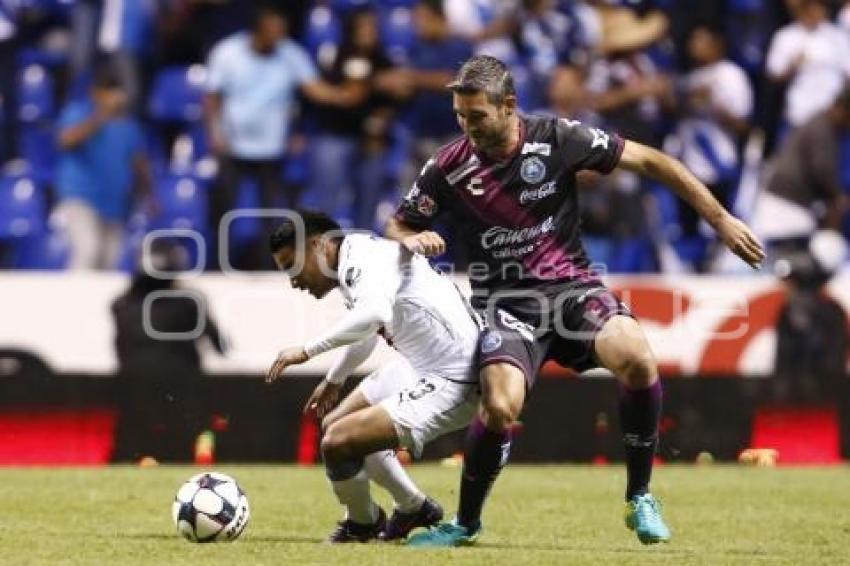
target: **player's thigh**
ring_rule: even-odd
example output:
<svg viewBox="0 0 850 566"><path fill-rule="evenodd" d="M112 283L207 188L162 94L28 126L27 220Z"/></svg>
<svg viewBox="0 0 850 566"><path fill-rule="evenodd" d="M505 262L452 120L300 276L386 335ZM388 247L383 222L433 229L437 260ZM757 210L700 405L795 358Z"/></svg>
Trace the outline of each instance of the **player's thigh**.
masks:
<svg viewBox="0 0 850 566"><path fill-rule="evenodd" d="M360 389L355 389L341 401L339 405L336 407L322 419L322 426L325 431L326 429L335 422L348 415L367 408L373 406Z"/></svg>
<svg viewBox="0 0 850 566"><path fill-rule="evenodd" d="M657 377L657 369L654 357L645 335L638 322L632 317L621 315L616 315L607 320L597 335L594 341L594 353L600 365L610 370L622 381L633 387L645 387L651 385Z"/></svg>
<svg viewBox="0 0 850 566"><path fill-rule="evenodd" d="M322 440L322 452L335 451L343 451L348 455L364 455L375 451L394 448L398 445L398 438L394 424L388 412L381 406L372 406L344 416L335 422L326 430Z"/></svg>

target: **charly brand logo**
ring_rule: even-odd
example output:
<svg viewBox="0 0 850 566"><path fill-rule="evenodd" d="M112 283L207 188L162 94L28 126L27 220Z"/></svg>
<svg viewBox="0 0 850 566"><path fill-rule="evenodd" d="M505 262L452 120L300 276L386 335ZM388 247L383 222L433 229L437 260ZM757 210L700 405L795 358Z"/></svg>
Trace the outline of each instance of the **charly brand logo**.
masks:
<svg viewBox="0 0 850 566"><path fill-rule="evenodd" d="M466 188L473 196L480 196L484 194L483 180L479 177L473 177L467 185Z"/></svg>
<svg viewBox="0 0 850 566"><path fill-rule="evenodd" d="M557 187L555 181L550 181L538 187L524 190L520 195L520 203L524 205L536 201L540 200L556 193Z"/></svg>
<svg viewBox="0 0 850 566"><path fill-rule="evenodd" d="M497 226L490 228L481 235L481 245L483 249L488 250L497 247L513 245L520 245L552 231L554 228L554 216L549 216L541 223L533 226L520 229L511 229Z"/></svg>
<svg viewBox="0 0 850 566"><path fill-rule="evenodd" d="M536 156L526 158L522 163L520 171L521 178L527 183L534 184L541 182L545 178L546 172L546 167L542 160Z"/></svg>
<svg viewBox="0 0 850 566"><path fill-rule="evenodd" d="M606 132L597 128L591 128L590 131L593 136L593 140L592 142L591 149L598 147L602 147L603 149L607 149L610 137Z"/></svg>

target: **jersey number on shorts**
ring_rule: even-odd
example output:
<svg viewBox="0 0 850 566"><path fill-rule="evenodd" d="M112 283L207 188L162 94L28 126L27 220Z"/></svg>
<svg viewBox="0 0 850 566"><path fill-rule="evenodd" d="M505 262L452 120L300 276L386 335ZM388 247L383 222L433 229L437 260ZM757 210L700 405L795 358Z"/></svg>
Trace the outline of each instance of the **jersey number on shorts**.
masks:
<svg viewBox="0 0 850 566"><path fill-rule="evenodd" d="M409 400L416 401L436 390L436 386L426 379L422 378L415 386L400 392L401 401L405 401L405 394Z"/></svg>

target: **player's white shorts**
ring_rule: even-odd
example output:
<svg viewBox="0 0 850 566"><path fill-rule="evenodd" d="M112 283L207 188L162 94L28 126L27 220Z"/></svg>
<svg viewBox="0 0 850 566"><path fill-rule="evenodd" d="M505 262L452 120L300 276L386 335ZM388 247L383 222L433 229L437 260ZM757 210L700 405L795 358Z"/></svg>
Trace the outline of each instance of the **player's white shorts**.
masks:
<svg viewBox="0 0 850 566"><path fill-rule="evenodd" d="M438 437L453 431L466 427L476 413L480 396L479 383L463 383L449 380L443 377L424 375L413 385L384 400L380 404L389 414L392 419L402 447L406 448L416 457L420 457L425 444Z"/></svg>
<svg viewBox="0 0 850 566"><path fill-rule="evenodd" d="M365 378L358 387L370 405L380 405L388 412L394 424L401 445L417 457L421 456L425 444L438 437L467 426L477 410L480 393L478 383L460 383L461 380L469 379L468 375L457 376L458 382L440 376L423 374L419 376L412 367L403 360L398 360L380 368Z"/></svg>
<svg viewBox="0 0 850 566"><path fill-rule="evenodd" d="M417 380L414 370L404 358L397 358L372 372L361 381L357 388L364 396L369 405L376 405L385 399L395 395L402 390L415 384Z"/></svg>

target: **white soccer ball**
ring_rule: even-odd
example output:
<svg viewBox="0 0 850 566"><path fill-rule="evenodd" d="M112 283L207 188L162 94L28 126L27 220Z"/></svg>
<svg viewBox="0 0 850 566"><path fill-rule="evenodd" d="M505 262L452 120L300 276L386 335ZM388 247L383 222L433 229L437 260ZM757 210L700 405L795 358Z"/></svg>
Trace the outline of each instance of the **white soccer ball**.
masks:
<svg viewBox="0 0 850 566"><path fill-rule="evenodd" d="M184 483L177 492L172 507L172 518L179 533L192 542L209 542L232 541L239 537L247 525L250 517L250 511L246 495L231 476L215 472L208 472L195 475Z"/></svg>

